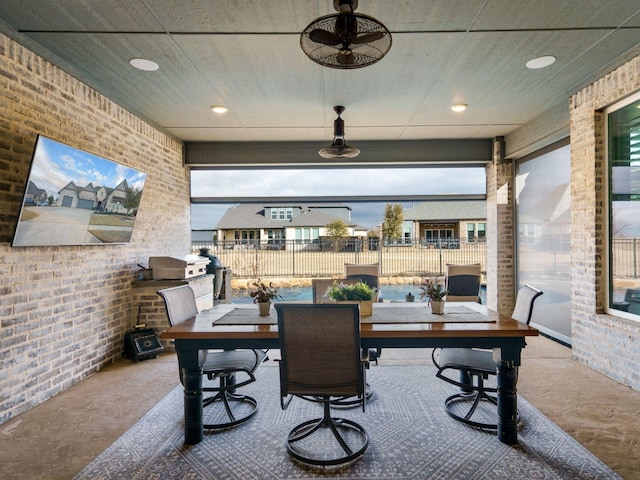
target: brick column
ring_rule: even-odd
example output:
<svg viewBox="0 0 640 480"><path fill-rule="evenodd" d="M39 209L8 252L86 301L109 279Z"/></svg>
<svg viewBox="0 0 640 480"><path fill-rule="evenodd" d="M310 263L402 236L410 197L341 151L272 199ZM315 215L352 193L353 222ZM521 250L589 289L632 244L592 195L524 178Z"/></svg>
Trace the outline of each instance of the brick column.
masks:
<svg viewBox="0 0 640 480"><path fill-rule="evenodd" d="M513 189L514 182L512 160L504 160L504 141L502 137L494 139L492 163L486 167L487 221L487 251L486 255L487 275L487 306L491 309L501 313L510 314L514 306L515 262L515 223Z"/></svg>

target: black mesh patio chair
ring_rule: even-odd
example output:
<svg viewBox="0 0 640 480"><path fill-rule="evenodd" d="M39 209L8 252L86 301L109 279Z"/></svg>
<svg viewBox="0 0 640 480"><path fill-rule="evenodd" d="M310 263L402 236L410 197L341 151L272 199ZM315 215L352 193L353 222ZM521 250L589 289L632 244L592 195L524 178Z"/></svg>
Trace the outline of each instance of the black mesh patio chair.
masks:
<svg viewBox="0 0 640 480"><path fill-rule="evenodd" d="M436 376L447 382L460 387L461 391L448 397L445 401L445 409L451 417L466 424L483 429L493 430L497 429L497 422L482 421L474 416L481 402L487 402L497 406L496 388L484 385L486 379L497 374L497 365L493 358L493 350L469 348L437 348L432 351L432 359L434 364L438 369ZM531 319L535 300L543 293L529 285L525 285L518 292L515 307L511 318L528 325ZM444 373L448 370L453 370L459 372L459 381ZM470 404L468 410L460 406ZM487 419L483 415L482 420Z"/></svg>
<svg viewBox="0 0 640 480"><path fill-rule="evenodd" d="M281 408L286 409L294 396L323 405L323 417L303 421L288 433L286 444L289 455L300 462L313 465L339 465L353 462L362 455L368 446L368 434L363 427L351 419L331 417L332 400L358 396L364 412L366 403L365 390L365 371L366 359L361 358L360 337L360 324L357 306L352 304L293 304L277 303L275 307L278 317L278 326L281 358L279 362ZM312 355L311 352L323 352L323 355Z"/></svg>
<svg viewBox="0 0 640 480"><path fill-rule="evenodd" d="M382 302L383 298L380 286L379 278L380 274L380 268L379 263L365 264L357 264L345 263L345 275L347 279L358 279L371 287L376 289L376 292L373 298L373 302ZM369 359L377 364L377 360L381 355L382 352L380 348L369 350Z"/></svg>
<svg viewBox="0 0 640 480"><path fill-rule="evenodd" d="M446 297L446 301L451 302L474 302L481 303L479 294L481 283L481 264L476 264L461 265L453 264L447 264L446 269L446 289L449 292Z"/></svg>
<svg viewBox="0 0 640 480"><path fill-rule="evenodd" d="M221 405L222 409L211 416L215 421L203 424L205 429L219 430L236 426L250 419L257 411L258 405L256 400L251 396L235 394L235 390L255 381L254 373L267 356L267 352L259 349L241 349L237 350L209 350L200 352L203 374L210 382L202 388L203 392L212 392L216 394L203 399L203 407L214 405ZM182 285L165 289L157 292L164 300L170 325L173 326L195 317L198 312L194 293L189 285ZM180 368L180 379L182 384L182 368Z"/></svg>
<svg viewBox="0 0 640 480"><path fill-rule="evenodd" d="M313 303L332 303L324 297L324 295L329 287L335 282L346 284L356 284L362 281L360 278L353 278L349 279L312 279ZM349 407L358 405L362 401L358 398L340 398L342 399L337 399L332 402L332 405ZM372 362L378 363L378 359L381 353L381 349L369 349L366 355L368 355L369 362L367 366ZM373 397L373 389L368 382L366 385L366 399L369 400Z"/></svg>

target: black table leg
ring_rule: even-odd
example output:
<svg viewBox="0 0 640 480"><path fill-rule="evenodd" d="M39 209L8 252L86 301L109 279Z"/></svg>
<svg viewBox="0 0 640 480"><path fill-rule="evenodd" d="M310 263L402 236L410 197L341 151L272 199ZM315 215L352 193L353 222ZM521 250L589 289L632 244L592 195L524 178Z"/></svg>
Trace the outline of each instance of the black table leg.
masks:
<svg viewBox="0 0 640 480"><path fill-rule="evenodd" d="M517 425L518 421L517 390L518 368L520 364L520 349L514 350L502 348L500 358L497 362L497 388L498 430L497 432L499 440L504 443L510 445L517 443Z"/></svg>
<svg viewBox="0 0 640 480"><path fill-rule="evenodd" d="M198 350L181 350L177 350L181 371L181 375L184 388L184 443L191 445L196 444L202 441L204 432L203 425L203 404L202 381L202 370L200 364L200 356Z"/></svg>

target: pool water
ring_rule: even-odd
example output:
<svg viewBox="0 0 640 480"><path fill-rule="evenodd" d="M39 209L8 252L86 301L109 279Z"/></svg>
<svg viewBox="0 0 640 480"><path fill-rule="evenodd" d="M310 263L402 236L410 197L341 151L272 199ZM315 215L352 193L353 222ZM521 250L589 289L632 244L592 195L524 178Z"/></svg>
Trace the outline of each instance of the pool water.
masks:
<svg viewBox="0 0 640 480"><path fill-rule="evenodd" d="M384 301L405 301L405 297L409 292L414 296L416 302L420 302L419 295L421 290L415 285L381 285L381 294ZM282 297L282 301L312 301L312 289L309 285L308 287L301 287L279 288L278 292ZM232 290L231 297L231 303L252 303L252 299L248 295L246 290ZM484 304L484 299L485 291L482 286L480 294Z"/></svg>

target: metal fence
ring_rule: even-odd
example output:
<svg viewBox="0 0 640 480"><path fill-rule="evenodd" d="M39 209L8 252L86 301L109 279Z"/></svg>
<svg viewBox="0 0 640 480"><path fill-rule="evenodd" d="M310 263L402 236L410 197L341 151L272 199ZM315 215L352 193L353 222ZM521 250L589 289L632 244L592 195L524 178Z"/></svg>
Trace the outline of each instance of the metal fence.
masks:
<svg viewBox="0 0 640 480"><path fill-rule="evenodd" d="M198 254L200 248L209 248L211 254L219 258L224 267L232 270L234 277L244 278L295 277L314 277L331 276L343 274L345 263L380 263L380 276L431 276L444 274L448 263L464 264L471 263L480 263L485 272L486 242L470 243L452 239L430 242L405 240L396 243L380 242L375 239L351 239L335 241L330 240L305 243L294 241L269 241L247 240L220 242L192 242L192 254Z"/></svg>
<svg viewBox="0 0 640 480"><path fill-rule="evenodd" d="M375 239L368 240L322 241L307 243L293 241L265 241L247 240L223 242L192 242L192 254L198 254L200 248L209 248L212 254L218 257L224 266L231 269L235 277L244 278L336 276L344 273L344 263L380 263L381 276L431 276L444 274L448 263L466 264L471 263L481 263L482 271L486 273L486 242L473 243L452 239L431 242L419 241L404 241L394 244L379 242ZM570 273L570 247L560 248L556 244L553 249L546 248L544 243L522 246L528 254L521 260L528 271L543 273ZM640 238L614 239L613 246L613 266L616 278L640 278Z"/></svg>
<svg viewBox="0 0 640 480"><path fill-rule="evenodd" d="M636 238L620 238L613 241L613 256L612 254L613 263L612 270L616 278L632 278L636 279L640 277L640 239Z"/></svg>

